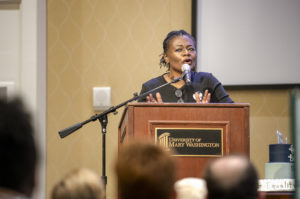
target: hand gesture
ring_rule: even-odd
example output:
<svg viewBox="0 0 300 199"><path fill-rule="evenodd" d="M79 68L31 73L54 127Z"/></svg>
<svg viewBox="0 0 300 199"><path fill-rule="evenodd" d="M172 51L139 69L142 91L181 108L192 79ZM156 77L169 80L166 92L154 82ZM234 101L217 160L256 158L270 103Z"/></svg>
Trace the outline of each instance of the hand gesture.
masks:
<svg viewBox="0 0 300 199"><path fill-rule="evenodd" d="M163 103L161 96L159 92L157 92L156 95L156 99L154 98L152 94L149 94L146 98L147 102L150 103Z"/></svg>
<svg viewBox="0 0 300 199"><path fill-rule="evenodd" d="M208 91L209 90L205 90L203 97L201 99L198 92L195 92L195 96L197 104L198 103L210 103L211 95Z"/></svg>

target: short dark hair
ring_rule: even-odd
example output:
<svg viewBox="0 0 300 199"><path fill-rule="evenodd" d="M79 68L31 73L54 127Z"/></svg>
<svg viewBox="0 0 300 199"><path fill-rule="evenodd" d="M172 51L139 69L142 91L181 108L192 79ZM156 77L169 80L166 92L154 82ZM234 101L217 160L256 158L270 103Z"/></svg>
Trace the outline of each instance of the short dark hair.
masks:
<svg viewBox="0 0 300 199"><path fill-rule="evenodd" d="M224 158L240 158L246 160L246 165L241 172L239 172L238 176L234 176L238 179L228 183L227 179L221 177L212 169L212 165L219 159L217 159L211 162L206 169L204 175L204 179L206 180L208 193L208 199L231 199L235 198L252 199L256 199L258 196L258 177L257 172L254 166L247 157L240 155L230 155Z"/></svg>
<svg viewBox="0 0 300 199"><path fill-rule="evenodd" d="M160 64L161 68L163 66L168 67L168 71L169 70L169 66L168 65L165 61L164 59L164 55L167 51L168 50L170 41L174 38L180 36L187 36L193 40L195 46L196 48L196 42L193 36L188 33L184 30L177 30L169 32L163 42L163 53L159 56L161 56L160 60Z"/></svg>
<svg viewBox="0 0 300 199"><path fill-rule="evenodd" d="M0 158L1 162L0 171L0 186L6 188L23 193L27 195L30 195L34 185L34 180L37 158L37 152L33 135L33 129L31 121L31 115L26 111L20 98L16 98L11 100L1 99L0 97Z"/></svg>
<svg viewBox="0 0 300 199"><path fill-rule="evenodd" d="M131 143L123 144L120 149L115 166L116 174L117 172L119 192L122 199L141 199L139 198L148 199L169 199L174 191L173 186L175 182L176 172L176 168L175 161L167 151L159 146L149 142L133 142Z"/></svg>

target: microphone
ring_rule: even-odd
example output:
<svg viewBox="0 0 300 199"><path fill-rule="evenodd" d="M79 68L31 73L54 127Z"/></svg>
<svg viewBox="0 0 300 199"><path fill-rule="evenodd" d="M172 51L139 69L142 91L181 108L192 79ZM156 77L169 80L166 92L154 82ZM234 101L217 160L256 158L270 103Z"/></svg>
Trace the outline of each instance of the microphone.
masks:
<svg viewBox="0 0 300 199"><path fill-rule="evenodd" d="M188 86L191 85L191 72L190 74L191 68L189 64L183 64L181 69L184 74L185 77L185 81Z"/></svg>

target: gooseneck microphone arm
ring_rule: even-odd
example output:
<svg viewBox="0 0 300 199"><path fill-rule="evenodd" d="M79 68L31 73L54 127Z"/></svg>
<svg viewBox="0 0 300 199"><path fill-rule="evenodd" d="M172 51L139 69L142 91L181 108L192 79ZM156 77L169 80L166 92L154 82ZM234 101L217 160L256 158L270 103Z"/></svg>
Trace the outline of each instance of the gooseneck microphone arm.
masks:
<svg viewBox="0 0 300 199"><path fill-rule="evenodd" d="M69 135L75 131L79 129L84 125L92 121L99 120L101 124L102 128L102 177L104 185L105 191L106 191L107 178L105 172L106 174L105 168L106 170L105 163L106 155L105 150L106 130L107 122L108 124L107 115L110 113L117 113L116 110L121 107L133 101L138 100L161 88L173 83L175 83L181 80L185 77L185 76L184 72L180 77L174 79L170 82L164 84L151 90L140 95L136 95L132 98L116 106L113 106L109 108L100 114L96 114L84 121L73 125L60 131L59 132L60 137L63 138Z"/></svg>

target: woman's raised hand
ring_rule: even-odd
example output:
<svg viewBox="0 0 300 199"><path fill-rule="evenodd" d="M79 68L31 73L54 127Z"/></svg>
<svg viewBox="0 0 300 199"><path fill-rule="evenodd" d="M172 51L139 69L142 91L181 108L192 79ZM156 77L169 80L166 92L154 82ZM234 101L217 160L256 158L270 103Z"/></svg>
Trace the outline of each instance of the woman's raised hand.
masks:
<svg viewBox="0 0 300 199"><path fill-rule="evenodd" d="M204 94L202 98L202 100L200 97L198 92L195 92L195 96L197 104L198 103L210 103L211 95L208 91L209 90L205 90Z"/></svg>
<svg viewBox="0 0 300 199"><path fill-rule="evenodd" d="M150 103L163 103L161 96L159 92L157 92L156 95L156 99L154 98L152 94L149 94L146 98L147 102Z"/></svg>

